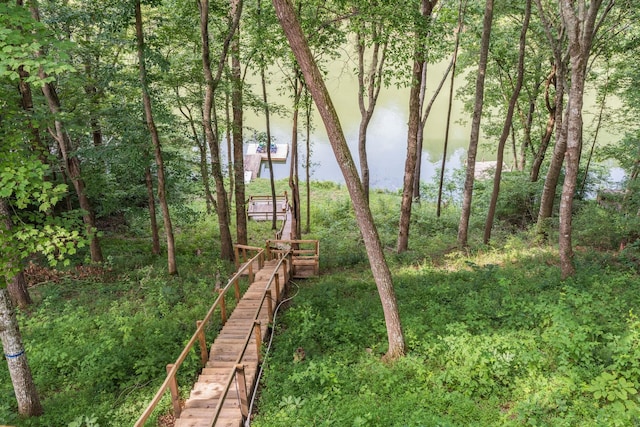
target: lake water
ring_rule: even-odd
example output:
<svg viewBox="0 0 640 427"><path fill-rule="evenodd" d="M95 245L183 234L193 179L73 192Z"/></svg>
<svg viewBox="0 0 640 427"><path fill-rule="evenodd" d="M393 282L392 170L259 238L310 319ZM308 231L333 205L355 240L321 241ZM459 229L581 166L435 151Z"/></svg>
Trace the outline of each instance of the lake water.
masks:
<svg viewBox="0 0 640 427"><path fill-rule="evenodd" d="M382 88L382 90L368 130L368 153L371 187L392 190L401 189L406 155L408 110L408 89ZM331 67L326 82L340 119L342 127L353 157L359 169L357 144L360 115L357 102L357 81L351 73L344 72L336 65ZM421 180L430 181L436 176L441 164L446 118L448 90L443 89L433 108L425 128ZM337 163L319 115L314 110L311 146L312 180L345 182ZM455 101L452 115L446 171L460 168L465 160L465 150L468 143L469 126L465 121L462 103ZM291 122L289 117L272 117L272 135L276 143L291 143ZM306 156L304 121L301 114L300 121L299 147L300 177L304 176L304 163ZM246 114L246 122L251 129L246 131L245 140L253 129L264 133L264 117L254 113ZM289 172L290 155L286 163L274 163L274 174L277 179L288 177ZM441 78L444 66L433 67L429 70L435 83L428 88L433 90ZM283 97L270 95L272 100L287 106L292 102ZM267 165L264 161L260 177L268 177ZM276 76L271 84L281 85ZM254 91L259 89L254 83Z"/></svg>
<svg viewBox="0 0 640 427"><path fill-rule="evenodd" d="M371 187L395 191L402 188L406 150L409 89L392 87L382 89L368 132L368 155ZM359 169L357 143L360 114L357 102L357 81L351 70L356 64L345 66L343 62L336 62L329 67L326 83L341 121L342 127L353 157ZM436 100L426 124L422 161L421 181L430 182L437 178L442 159L448 99L448 81ZM312 180L343 183L344 179L336 161L321 120L314 107L311 146ZM450 174L464 165L470 132L471 113L465 112L461 101L454 99L445 172ZM276 143L291 143L291 116L283 117L272 116L272 135ZM280 94L285 84L274 71L271 75L271 86L270 102L276 102L287 107L291 106L291 100ZM245 141L253 131L265 132L264 115L247 111L244 118L248 128L245 132ZM442 77L446 64L430 65L427 92L427 101ZM302 112L299 121L299 176L304 177L304 162L306 158L304 120ZM275 179L288 178L291 155L285 163L274 163ZM482 144L490 144L481 136L481 146L477 160L495 160L495 154L490 150L482 149ZM594 121L588 106L585 110L585 136ZM603 129L598 142L615 140L615 136ZM505 163L510 164L513 155L508 144L505 153ZM260 177L269 177L267 166L264 161ZM614 179L619 180L621 171L615 168L612 172ZM259 85L256 80L253 84L253 90L259 97Z"/></svg>

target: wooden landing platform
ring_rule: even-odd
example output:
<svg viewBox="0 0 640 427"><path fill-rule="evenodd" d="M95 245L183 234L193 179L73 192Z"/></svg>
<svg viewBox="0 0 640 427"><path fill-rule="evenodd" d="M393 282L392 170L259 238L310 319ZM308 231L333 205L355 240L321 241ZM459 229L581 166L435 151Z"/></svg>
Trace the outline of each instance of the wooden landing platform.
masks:
<svg viewBox="0 0 640 427"><path fill-rule="evenodd" d="M248 218L258 221L264 221L271 220L273 215L273 202L271 196L251 196L248 201L247 206L247 214ZM276 197L276 220L284 220L287 216L288 203L286 197Z"/></svg>
<svg viewBox="0 0 640 427"><path fill-rule="evenodd" d="M241 409L240 395L235 378L223 402L218 420L214 422L216 409L226 385L235 374L236 364L244 365L246 388L250 398L255 384L259 361L255 335L254 319L267 283L273 272L278 260L266 261L264 267L256 273L254 281L241 299L211 347L208 361L175 423L175 427L206 427L215 426L219 427L242 426L243 420ZM284 263L278 271L280 295L276 295L276 287L272 285L271 294L274 308L285 292L285 283L290 279ZM259 313L261 336L263 340L267 338L269 322L268 304L265 302ZM247 334L253 330L244 355L240 357L245 346Z"/></svg>

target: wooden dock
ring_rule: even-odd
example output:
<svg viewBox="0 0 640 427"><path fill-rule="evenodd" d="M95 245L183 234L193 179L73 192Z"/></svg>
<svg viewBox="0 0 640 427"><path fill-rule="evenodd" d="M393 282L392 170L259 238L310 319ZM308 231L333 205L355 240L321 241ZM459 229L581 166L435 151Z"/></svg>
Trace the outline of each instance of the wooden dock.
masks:
<svg viewBox="0 0 640 427"><path fill-rule="evenodd" d="M254 179L259 178L261 166L262 161L266 161L268 159L267 154L258 152L258 144L248 144L246 152L244 156L244 169L245 173L244 175L245 183L249 183ZM286 144L276 144L277 150L271 153L272 162L283 162L287 160L289 146Z"/></svg>
<svg viewBox="0 0 640 427"><path fill-rule="evenodd" d="M250 181L259 177L262 159L261 155L257 154L245 154L244 157L244 165L245 175L244 177L245 183L252 182Z"/></svg>

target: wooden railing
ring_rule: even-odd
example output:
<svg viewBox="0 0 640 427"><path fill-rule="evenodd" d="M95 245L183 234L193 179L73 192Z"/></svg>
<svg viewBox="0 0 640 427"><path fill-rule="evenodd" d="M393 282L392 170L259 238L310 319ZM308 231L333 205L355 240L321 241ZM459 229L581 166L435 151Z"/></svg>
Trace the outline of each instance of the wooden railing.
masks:
<svg viewBox="0 0 640 427"><path fill-rule="evenodd" d="M318 240L267 240L266 244L267 250L267 258L270 259L281 256L286 253L290 253L292 257L292 274L296 277L296 267L308 267L312 269L313 275L319 275L319 253L320 249Z"/></svg>
<svg viewBox="0 0 640 427"><path fill-rule="evenodd" d="M211 320L216 309L220 308L222 325L226 322L227 316L225 300L225 296L228 290L233 286L235 291L236 303L240 298L240 291L239 280L242 274L246 271L249 273L250 283L253 279L253 266L256 261L261 268L265 258L265 250L262 248L243 246L241 250L246 258L249 251L255 251L256 254L241 266L229 280L223 288L218 289L218 296L202 321L196 321L196 330L193 335L180 354L175 362L166 366L167 375L164 381L147 407L135 424L136 427L141 427L149 418L168 389L170 390L172 404L175 416L178 417L181 411L179 391L178 390L177 373L183 363L186 359L196 342L199 342L201 364L204 366L208 359L208 352L205 334L205 330Z"/></svg>

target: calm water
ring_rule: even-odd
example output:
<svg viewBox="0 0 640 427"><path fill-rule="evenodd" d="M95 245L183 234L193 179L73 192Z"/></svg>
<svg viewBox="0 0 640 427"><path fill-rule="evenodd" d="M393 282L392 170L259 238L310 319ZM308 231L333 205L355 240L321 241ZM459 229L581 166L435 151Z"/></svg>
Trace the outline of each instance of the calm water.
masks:
<svg viewBox="0 0 640 427"><path fill-rule="evenodd" d="M370 171L371 187L392 190L401 189L406 155L408 89L383 88L368 131L368 156ZM341 121L342 127L353 157L359 167L357 144L360 115L357 102L357 80L347 72L340 72L336 66L331 69L326 82ZM422 156L422 168L421 181L431 181L436 175L441 163L447 110L447 90L443 90L433 108L425 129L425 138ZM312 180L345 182L337 163L320 118L314 110L311 143ZM460 168L465 158L465 149L468 143L468 124L460 124L465 119L461 102L454 102L446 169ZM289 118L272 117L272 133L276 143L291 143L291 124ZM300 176L304 177L304 161L306 157L306 142L304 138L304 123L301 117L300 122L299 148ZM250 130L246 131L247 136L251 135L251 129L264 133L264 117L254 113L246 115ZM286 163L274 163L274 174L276 179L288 177L290 156ZM434 83L430 89L434 89L445 67L433 67L430 71ZM291 101L276 94L271 100L289 106ZM262 166L261 177L269 177L266 162ZM279 84L275 76L272 84ZM258 86L254 84L254 91L258 90Z"/></svg>
<svg viewBox="0 0 640 427"><path fill-rule="evenodd" d="M401 189L406 155L408 89L398 89L394 87L382 89L368 132L368 157L370 169L371 187L390 190ZM329 67L326 83L341 121L342 127L353 157L359 167L357 141L360 116L357 101L357 81L350 71L356 64L345 65L340 61ZM437 98L425 127L425 137L422 155L422 166L421 181L430 182L437 176L442 160L448 98L448 81ZM321 121L314 108L311 146L312 180L345 182L338 166ZM469 139L471 114L464 112L463 103L454 99L445 171L449 174L455 169L463 167ZM273 142L291 144L291 118L273 116L272 121ZM270 102L276 102L288 108L292 101L281 94L285 86L276 73L272 73ZM245 118L248 128L245 132L245 140L254 131L265 132L264 115L246 111ZM430 66L426 100L429 100L445 69L444 65ZM301 113L300 121L299 147L300 177L304 177L304 161L306 157L304 121ZM487 141L481 136L481 147L477 160L496 160L492 150L482 149L482 143L486 147L497 141ZM274 163L274 173L276 179L285 178L289 173L290 155L286 163ZM585 140L589 139L589 127L594 121L588 106L585 110ZM601 130L599 145L616 139L605 130ZM508 145L505 152L506 164L511 163L512 153ZM268 177L268 170L264 161L260 177ZM260 97L258 81L254 81L252 90ZM619 179L620 169L611 171Z"/></svg>

